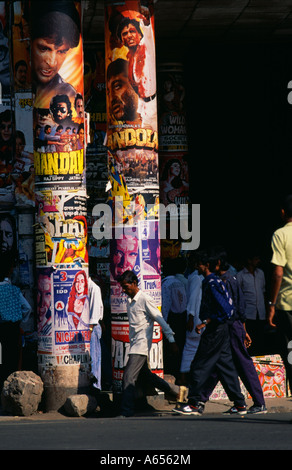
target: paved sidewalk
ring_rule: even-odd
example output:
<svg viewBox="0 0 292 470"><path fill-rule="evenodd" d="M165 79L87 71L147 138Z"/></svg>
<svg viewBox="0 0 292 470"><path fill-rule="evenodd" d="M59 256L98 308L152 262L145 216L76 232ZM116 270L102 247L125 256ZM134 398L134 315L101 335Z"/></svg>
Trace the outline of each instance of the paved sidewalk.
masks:
<svg viewBox="0 0 292 470"><path fill-rule="evenodd" d="M88 419L85 417L71 417L57 411L53 411L45 413L41 412L38 412L30 416L11 416L4 413L0 405L0 424L9 421L15 422L16 421L59 421L81 419ZM136 412L135 417L144 416L163 416L167 415L180 416L172 411L176 403L164 399L148 400L149 404L148 409L139 411ZM292 418L292 397L287 397L285 398L276 398L266 399L266 406L269 413L291 413L291 420ZM221 414L232 406L231 402L227 400L214 400L207 403L205 407L204 415ZM112 413L102 412L98 410L89 416L95 418L108 418L110 419L115 417ZM252 400L248 399L246 401L248 408L253 404Z"/></svg>

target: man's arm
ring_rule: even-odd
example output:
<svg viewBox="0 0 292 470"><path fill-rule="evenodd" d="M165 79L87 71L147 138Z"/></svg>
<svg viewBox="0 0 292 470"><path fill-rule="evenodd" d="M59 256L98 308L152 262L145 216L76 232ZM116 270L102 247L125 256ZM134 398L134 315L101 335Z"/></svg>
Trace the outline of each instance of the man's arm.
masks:
<svg viewBox="0 0 292 470"><path fill-rule="evenodd" d="M145 304L145 308L148 315L153 318L153 320L157 322L161 327L167 339L170 343L175 343L174 334L172 330L169 325L163 317L159 309L157 308L152 299L148 298L150 299L146 299Z"/></svg>
<svg viewBox="0 0 292 470"><path fill-rule="evenodd" d="M270 302L274 305L269 305L268 308L268 313L267 317L269 325L273 327L277 326L273 323L273 319L275 314L275 305L280 288L282 282L283 274L283 268L282 266L274 265L271 282L271 289Z"/></svg>

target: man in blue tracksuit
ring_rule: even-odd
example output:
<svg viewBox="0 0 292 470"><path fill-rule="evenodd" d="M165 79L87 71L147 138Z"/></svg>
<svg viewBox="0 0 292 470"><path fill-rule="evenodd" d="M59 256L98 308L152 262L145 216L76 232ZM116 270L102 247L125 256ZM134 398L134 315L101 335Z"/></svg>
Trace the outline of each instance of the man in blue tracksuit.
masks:
<svg viewBox="0 0 292 470"><path fill-rule="evenodd" d="M252 359L247 349L251 342L250 338L245 329L245 305L244 296L236 277L228 271L229 267L223 252L218 257L219 263L217 273L224 282L228 292L233 301L234 309L234 313L229 321L229 328L231 347L234 362L239 376L253 400L253 405L246 411L250 414L262 414L267 412L265 401L261 385ZM217 371L214 372L205 385L201 395L201 401L206 403L219 380ZM232 412L237 413L236 407L234 407Z"/></svg>
<svg viewBox="0 0 292 470"><path fill-rule="evenodd" d="M244 397L241 391L237 371L234 364L231 350L228 320L233 316L234 312L233 302L222 280L214 274L218 260L203 252L199 254L198 272L204 276L202 284L202 298L199 318L200 317L202 323L196 326L197 333L202 334L199 346L191 365L188 400L188 404L177 404L173 411L186 415L202 415L204 408L204 404L202 401L202 393L207 382L216 371L223 386L230 400L234 402L234 406L227 413L233 414L232 410L236 407L236 412L241 415L246 414L246 405Z"/></svg>

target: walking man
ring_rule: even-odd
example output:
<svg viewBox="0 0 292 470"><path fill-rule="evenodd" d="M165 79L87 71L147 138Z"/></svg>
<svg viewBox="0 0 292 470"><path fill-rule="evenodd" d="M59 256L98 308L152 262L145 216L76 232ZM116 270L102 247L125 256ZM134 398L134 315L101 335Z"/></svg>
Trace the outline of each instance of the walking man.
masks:
<svg viewBox="0 0 292 470"><path fill-rule="evenodd" d="M292 339L292 195L289 195L284 202L281 210L281 214L285 225L275 231L272 238L272 249L273 253L271 261L273 265L273 272L271 282L271 293L268 308L268 321L270 326L279 328L280 353L285 367L290 389L292 391L292 368L291 361L288 360L289 353L288 348Z"/></svg>
<svg viewBox="0 0 292 470"><path fill-rule="evenodd" d="M129 331L130 345L129 358L124 371L123 378L123 391L121 409L121 415L127 417L134 415L135 395L135 385L139 377L144 379L152 386L166 393L172 393L176 399L179 391L177 386L173 388L165 381L150 370L148 363L148 357L152 342L154 321L159 323L173 350L176 353L178 349L174 339L174 335L170 327L163 318L161 313L152 300L147 294L139 289L137 276L131 271L125 271L118 279L123 290L128 296L127 310L129 325Z"/></svg>

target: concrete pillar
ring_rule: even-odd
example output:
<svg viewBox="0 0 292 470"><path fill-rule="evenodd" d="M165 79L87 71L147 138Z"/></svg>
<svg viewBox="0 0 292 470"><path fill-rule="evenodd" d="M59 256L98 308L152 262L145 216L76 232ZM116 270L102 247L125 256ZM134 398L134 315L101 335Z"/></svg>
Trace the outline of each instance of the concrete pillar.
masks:
<svg viewBox="0 0 292 470"><path fill-rule="evenodd" d="M44 382L45 392L45 406L47 411L59 409L64 403L68 395L86 390L89 384L90 364L90 344L88 286L88 270L85 168L85 117L77 113L77 100L83 101L83 50L81 28L81 3L67 0L57 1L32 1L30 10L31 22L31 51L34 100L34 156L36 211L36 225L35 229L36 245L38 347L39 372Z"/></svg>
<svg viewBox="0 0 292 470"><path fill-rule="evenodd" d="M123 371L128 358L129 343L126 307L126 297L117 281L117 276L129 269L137 273L140 288L152 296L157 306L161 308L161 279L158 202L159 204L158 163L157 109L154 20L153 1L127 1L121 2L107 1L105 8L105 54L107 101L107 137L108 159L110 175L109 201L112 211L112 227L110 253L110 274L113 366L113 384L116 391L121 391ZM163 377L162 335L159 325L156 324L150 358L150 364L153 371Z"/></svg>

